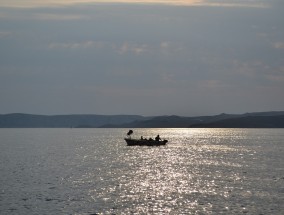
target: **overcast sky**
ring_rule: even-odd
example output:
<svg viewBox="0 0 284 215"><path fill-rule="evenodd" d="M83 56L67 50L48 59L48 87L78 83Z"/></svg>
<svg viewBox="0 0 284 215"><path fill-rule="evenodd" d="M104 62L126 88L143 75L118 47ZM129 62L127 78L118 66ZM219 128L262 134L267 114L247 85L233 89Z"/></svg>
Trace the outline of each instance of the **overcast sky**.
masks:
<svg viewBox="0 0 284 215"><path fill-rule="evenodd" d="M174 115L190 116L226 113L237 113L279 110L284 110L284 0L278 0L115 0L40 0L0 0L0 114L19 112L41 114L107 114Z"/></svg>

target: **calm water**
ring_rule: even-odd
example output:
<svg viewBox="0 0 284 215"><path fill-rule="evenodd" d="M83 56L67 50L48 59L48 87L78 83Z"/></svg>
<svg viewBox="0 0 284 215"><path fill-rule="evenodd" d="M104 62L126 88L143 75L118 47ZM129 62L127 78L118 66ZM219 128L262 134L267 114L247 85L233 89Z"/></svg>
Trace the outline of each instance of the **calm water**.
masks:
<svg viewBox="0 0 284 215"><path fill-rule="evenodd" d="M0 129L0 214L259 214L284 214L284 129L134 129L136 136L153 137L157 134L169 140L169 145L157 147L127 146L123 139L128 129Z"/></svg>

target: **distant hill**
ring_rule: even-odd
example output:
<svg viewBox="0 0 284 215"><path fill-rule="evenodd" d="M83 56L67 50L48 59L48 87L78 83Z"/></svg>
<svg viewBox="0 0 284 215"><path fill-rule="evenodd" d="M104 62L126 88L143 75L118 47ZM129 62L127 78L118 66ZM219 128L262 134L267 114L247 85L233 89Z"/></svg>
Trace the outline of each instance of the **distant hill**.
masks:
<svg viewBox="0 0 284 215"><path fill-rule="evenodd" d="M279 112L260 112L240 114L227 114L223 113L218 115L212 116L206 116L188 117L174 116L176 115L170 116L160 116L151 118L147 120L137 120L132 122L119 125L112 125L108 124L101 127L113 127L136 128L176 128L199 127L204 127L206 128L211 126L214 127L223 126L216 123L221 122L224 120L228 120L228 121L245 117L256 116L253 118L249 118L247 122L237 126L237 124L234 126L240 127L240 126L247 127L251 127L253 124L255 127L280 127L279 123L275 122L275 126L273 123L279 116L280 119L283 114L284 116L284 110ZM267 118L271 117L271 124L268 126L268 123L263 123L259 120L255 117L260 117L265 115ZM234 125L232 123L232 128Z"/></svg>
<svg viewBox="0 0 284 215"><path fill-rule="evenodd" d="M143 116L133 115L55 115L51 116L43 115L35 115L29 114L16 113L10 114L0 115L0 128L62 128L75 127L86 128L99 127L106 124L110 124L117 125L131 122L137 120L143 120L144 118Z"/></svg>
<svg viewBox="0 0 284 215"><path fill-rule="evenodd" d="M177 115L167 116L147 117L136 115L61 115L55 115L51 116L45 115L38 115L17 113L0 115L0 128L66 128L70 127L79 128L95 128L99 127L104 128L176 128L202 127L207 128L211 127L214 128L220 127L221 128L284 128L284 111L278 112L260 112L240 114L225 114L225 113L213 116L205 116L189 117L175 116Z"/></svg>
<svg viewBox="0 0 284 215"><path fill-rule="evenodd" d="M205 122L212 122L217 120L231 118L235 116L236 115L232 115L222 114L221 115L213 116L209 116L189 117L183 117L174 115L170 116L159 116L146 120L137 120L132 122L119 125L115 126L116 125L106 125L102 127L115 127L120 126L118 127L133 128L183 128L190 127L190 125L197 124Z"/></svg>
<svg viewBox="0 0 284 215"><path fill-rule="evenodd" d="M277 116L247 116L236 118L227 119L216 121L215 122L198 124L191 125L191 127L200 128L284 128L284 115L281 115Z"/></svg>

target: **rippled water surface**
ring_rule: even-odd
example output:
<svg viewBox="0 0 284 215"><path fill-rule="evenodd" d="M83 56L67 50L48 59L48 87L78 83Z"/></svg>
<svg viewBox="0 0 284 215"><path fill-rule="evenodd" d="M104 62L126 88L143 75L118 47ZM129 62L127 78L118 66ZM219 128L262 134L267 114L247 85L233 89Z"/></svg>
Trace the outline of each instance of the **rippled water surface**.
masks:
<svg viewBox="0 0 284 215"><path fill-rule="evenodd" d="M284 129L136 129L133 136L154 137L158 134L170 142L165 146L154 147L140 146L127 146L123 139L128 129L0 129L0 214L259 214L284 214Z"/></svg>

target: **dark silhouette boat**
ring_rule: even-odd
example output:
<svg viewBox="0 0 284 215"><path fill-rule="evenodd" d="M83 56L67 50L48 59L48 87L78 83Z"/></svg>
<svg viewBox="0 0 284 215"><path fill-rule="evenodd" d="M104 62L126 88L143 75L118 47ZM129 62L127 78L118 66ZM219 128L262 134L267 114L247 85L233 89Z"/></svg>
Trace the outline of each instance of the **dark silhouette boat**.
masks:
<svg viewBox="0 0 284 215"><path fill-rule="evenodd" d="M157 146L164 145L169 141L167 140L161 140L159 135L156 136L155 140L151 138L147 139L143 138L143 136L141 136L141 139L132 139L131 136L133 134L133 130L129 130L127 134L128 137L123 139L126 141L126 142L128 146Z"/></svg>
<svg viewBox="0 0 284 215"><path fill-rule="evenodd" d="M125 138L125 140L128 146L154 146L167 145L165 144L169 141L167 140L160 140L160 141L144 139L137 139Z"/></svg>

